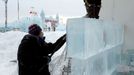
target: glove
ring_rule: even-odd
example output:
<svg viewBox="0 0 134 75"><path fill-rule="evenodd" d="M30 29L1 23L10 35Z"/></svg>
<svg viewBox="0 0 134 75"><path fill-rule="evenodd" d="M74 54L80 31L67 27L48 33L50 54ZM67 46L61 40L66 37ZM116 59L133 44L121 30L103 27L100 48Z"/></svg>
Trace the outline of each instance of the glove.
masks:
<svg viewBox="0 0 134 75"><path fill-rule="evenodd" d="M64 38L61 40L66 40L66 34L65 33L62 37Z"/></svg>
<svg viewBox="0 0 134 75"><path fill-rule="evenodd" d="M47 60L47 64L49 64L51 60L51 57L49 56L43 56L44 60Z"/></svg>

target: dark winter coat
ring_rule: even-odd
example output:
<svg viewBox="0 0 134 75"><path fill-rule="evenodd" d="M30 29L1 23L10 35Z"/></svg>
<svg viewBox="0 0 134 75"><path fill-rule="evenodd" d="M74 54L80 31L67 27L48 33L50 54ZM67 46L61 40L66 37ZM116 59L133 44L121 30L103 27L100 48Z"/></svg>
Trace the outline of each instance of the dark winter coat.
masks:
<svg viewBox="0 0 134 75"><path fill-rule="evenodd" d="M49 55L47 54L52 54L56 51L64 44L66 40L65 37L66 37L65 35L58 39L54 44L50 43L47 43L42 39L32 35L28 34L29 35L25 35L20 44L18 50L18 54L17 56L19 68L19 75L50 75L48 68L48 64L51 58L47 56Z"/></svg>

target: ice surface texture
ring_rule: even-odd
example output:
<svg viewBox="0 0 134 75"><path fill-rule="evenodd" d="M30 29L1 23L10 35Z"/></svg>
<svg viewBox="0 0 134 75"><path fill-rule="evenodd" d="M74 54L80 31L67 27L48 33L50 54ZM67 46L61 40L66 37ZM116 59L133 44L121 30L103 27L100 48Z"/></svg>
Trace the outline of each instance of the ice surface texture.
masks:
<svg viewBox="0 0 134 75"><path fill-rule="evenodd" d="M123 28L124 30L123 26L113 21L107 21L95 19L83 18L77 18L73 19L69 19L67 22L67 56L72 58L71 61L71 75L110 75L116 68L120 62L120 54L122 49L123 41L123 32L124 34Z"/></svg>

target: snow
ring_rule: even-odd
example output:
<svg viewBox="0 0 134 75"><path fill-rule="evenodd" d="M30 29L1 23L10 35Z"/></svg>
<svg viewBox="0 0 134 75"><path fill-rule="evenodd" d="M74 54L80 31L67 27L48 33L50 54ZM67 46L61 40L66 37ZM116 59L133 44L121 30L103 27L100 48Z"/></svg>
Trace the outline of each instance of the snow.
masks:
<svg viewBox="0 0 134 75"><path fill-rule="evenodd" d="M27 34L27 33L19 31L10 31L5 33L0 33L0 42L1 40L0 45L0 75L17 75L17 71L18 71L17 69L18 67L16 62L12 62L17 59L17 50L21 40L23 37L23 36ZM44 32L45 37L46 35L46 40L47 42L51 42L53 43L61 36L67 32L63 31L65 32L56 31L58 32ZM54 54L53 59L55 56L55 58L60 55L61 55L61 54L65 47L65 44L61 49Z"/></svg>
<svg viewBox="0 0 134 75"><path fill-rule="evenodd" d="M56 28L56 30L61 31L65 31L66 30L66 26L64 25L58 25Z"/></svg>

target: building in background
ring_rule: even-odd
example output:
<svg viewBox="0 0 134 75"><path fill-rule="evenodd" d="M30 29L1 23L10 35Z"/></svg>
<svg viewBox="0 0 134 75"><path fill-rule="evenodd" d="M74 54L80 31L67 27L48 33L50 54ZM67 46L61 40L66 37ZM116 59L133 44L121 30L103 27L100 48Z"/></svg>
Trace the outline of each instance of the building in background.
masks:
<svg viewBox="0 0 134 75"><path fill-rule="evenodd" d="M66 28L65 29L65 24L63 24L62 19L64 17L60 17L58 14L55 16L46 16L43 10L40 12L36 11L34 7L31 7L29 11L28 12L29 15L25 17L19 19L19 20L9 23L8 24L8 31L13 30L18 30L22 31L27 32L27 30L28 26L34 23L38 24L39 26L43 28L44 31L52 31L61 30L65 30ZM0 32L4 32L4 24L0 24Z"/></svg>
<svg viewBox="0 0 134 75"><path fill-rule="evenodd" d="M56 27L60 24L59 19L59 15L57 13L56 17L48 16L46 18L45 13L43 9L40 13L39 17L40 17L42 22L44 26L43 26L45 31L56 31ZM30 12L29 10L29 15L32 16L38 16L38 14L36 10L35 11L34 7L31 7Z"/></svg>

